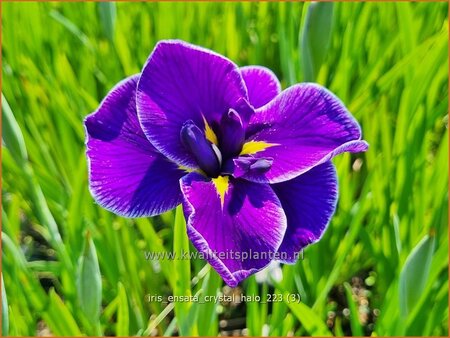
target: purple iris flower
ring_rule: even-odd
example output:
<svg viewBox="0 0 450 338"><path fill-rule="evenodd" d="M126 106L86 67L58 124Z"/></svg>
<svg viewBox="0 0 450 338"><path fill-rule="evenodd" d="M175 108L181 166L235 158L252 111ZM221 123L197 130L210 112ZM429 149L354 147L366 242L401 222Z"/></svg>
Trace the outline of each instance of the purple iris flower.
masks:
<svg viewBox="0 0 450 338"><path fill-rule="evenodd" d="M238 67L228 59L211 51L180 41L160 41L149 57L141 73L123 80L112 89L95 112L85 119L90 190L98 204L119 215L130 217L154 216L173 209L182 202L189 237L195 247L218 272L229 286L234 287L242 280L265 267L274 259L287 263L294 263L301 249L321 238L335 210L338 192L336 172L331 159L341 152L359 152L367 150L368 144L361 139L361 128L339 99L325 88L311 83L297 84L283 91L274 73L261 66Z"/></svg>

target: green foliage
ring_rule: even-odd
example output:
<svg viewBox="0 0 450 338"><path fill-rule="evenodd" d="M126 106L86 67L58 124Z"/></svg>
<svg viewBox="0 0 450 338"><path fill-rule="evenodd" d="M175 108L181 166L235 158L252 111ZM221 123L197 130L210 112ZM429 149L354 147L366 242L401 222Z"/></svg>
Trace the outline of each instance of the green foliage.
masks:
<svg viewBox="0 0 450 338"><path fill-rule="evenodd" d="M1 285L2 305L2 336L8 336L9 330L9 314L7 298L3 280L3 276L2 275L1 281Z"/></svg>
<svg viewBox="0 0 450 338"><path fill-rule="evenodd" d="M252 276L233 292L268 298L266 294L301 294L302 302L247 303L239 305L195 302L174 304L166 301L169 294L211 296L231 293L214 271L201 259L177 261L145 259L145 252L194 250L188 243L181 214L174 211L155 218L131 220L115 216L95 204L88 190L82 118L94 110L111 87L128 75L138 73L158 39L179 38L215 50L241 65L259 64L275 70L284 88L309 76L304 66L308 56L298 51L310 5L298 2L196 3L170 2L99 4L95 3L11 2L2 4L2 137L2 263L6 294L2 318L9 318L9 334L31 336L50 332L55 335L157 335L188 334L217 335L224 329L222 323L241 322L249 334L290 335L448 335L448 4L443 2L427 3L333 3L333 27L325 54L317 37L312 55L314 80L336 93L359 121L370 148L365 154L342 154L334 160L339 175L340 197L337 212L320 242L305 249L304 258L293 265L283 266L283 279L274 285L258 284ZM327 36L317 28L310 36ZM93 297L86 292L92 277ZM151 295L163 295L163 301L152 299ZM80 288L80 270L85 279Z"/></svg>
<svg viewBox="0 0 450 338"><path fill-rule="evenodd" d="M431 262L434 250L435 239L434 234L431 236L425 236L410 253L404 265L400 274L399 287L400 304L401 314L406 316L419 300L424 290L429 274L431 266Z"/></svg>
<svg viewBox="0 0 450 338"><path fill-rule="evenodd" d="M176 208L174 226L173 231L174 229L173 251L179 259L174 259L174 270L176 273L172 276L175 280L175 284L173 292L174 296L184 297L185 296L189 297L192 295L191 290L191 272L190 261L187 259L182 259L184 254L189 254L189 240L187 236L186 224L181 205ZM175 303L175 312L181 336L190 336L196 332L196 326L191 317L195 311L193 310L190 302L180 301Z"/></svg>
<svg viewBox="0 0 450 338"><path fill-rule="evenodd" d="M113 2L98 2L98 8L100 17L100 21L102 25L103 31L106 37L112 42L114 42L115 29L116 13L116 4Z"/></svg>
<svg viewBox="0 0 450 338"><path fill-rule="evenodd" d="M98 322L100 314L102 294L102 286L100 270L95 246L88 233L86 237L85 248L83 253L78 262L77 285L77 292L79 303L81 310L93 327L96 327L96 334L100 333Z"/></svg>
<svg viewBox="0 0 450 338"><path fill-rule="evenodd" d="M300 55L302 56L303 64L303 81L310 82L314 81L326 56L332 32L333 12L333 8L334 4L331 2L315 2L307 5L305 21L300 36Z"/></svg>

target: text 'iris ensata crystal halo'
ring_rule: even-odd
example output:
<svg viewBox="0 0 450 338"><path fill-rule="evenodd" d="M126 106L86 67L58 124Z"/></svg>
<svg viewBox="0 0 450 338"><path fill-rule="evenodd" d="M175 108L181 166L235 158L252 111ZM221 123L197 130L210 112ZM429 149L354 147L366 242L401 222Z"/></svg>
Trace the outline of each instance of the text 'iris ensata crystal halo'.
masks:
<svg viewBox="0 0 450 338"><path fill-rule="evenodd" d="M211 51L181 41L169 40L159 42L149 57L141 73L123 80L110 91L96 112L85 119L90 190L98 204L119 215L130 217L154 216L172 209L182 203L187 225L187 233L194 246L218 272L229 286L234 287L245 278L267 266L274 258L286 263L294 263L301 249L321 238L335 210L338 189L335 169L330 160L341 152L359 152L367 150L368 144L361 139L361 128L339 99L325 88L309 83L297 84L281 92L279 81L271 70L258 66L238 67L228 59Z"/></svg>

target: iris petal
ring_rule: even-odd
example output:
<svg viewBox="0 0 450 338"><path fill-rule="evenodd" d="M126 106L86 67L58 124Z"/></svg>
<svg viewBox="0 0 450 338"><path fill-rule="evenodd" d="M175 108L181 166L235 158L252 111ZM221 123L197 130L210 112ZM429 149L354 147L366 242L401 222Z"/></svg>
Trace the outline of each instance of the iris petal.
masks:
<svg viewBox="0 0 450 338"><path fill-rule="evenodd" d="M223 115L220 124L220 140L219 142L220 148L225 158L239 154L242 148L244 142L245 136L245 132L244 128L243 123L239 114L234 110L230 109L228 113Z"/></svg>
<svg viewBox="0 0 450 338"><path fill-rule="evenodd" d="M135 95L138 76L133 76L121 82L111 90L101 104L97 111L87 117L85 121L87 154L89 165L89 184L91 192L97 202L105 208L117 214L129 217L150 216L156 215L169 210L181 203L182 197L178 181L185 174L175 165L157 151L146 138L140 126L137 116L135 101Z"/></svg>
<svg viewBox="0 0 450 338"><path fill-rule="evenodd" d="M338 186L335 168L332 162L328 161L291 180L277 184L271 185L280 200L287 217L287 229L282 243L279 249L280 254L285 253L287 258L282 262L289 263L293 263L297 260L295 255L306 246L317 241L322 237L335 210L338 196Z"/></svg>
<svg viewBox="0 0 450 338"><path fill-rule="evenodd" d="M269 158L258 158L252 157L242 156L232 160L232 164L228 162L228 169L230 173L233 177L246 179L253 182L268 183L268 181L265 175L270 169L273 163L273 159Z"/></svg>
<svg viewBox="0 0 450 338"><path fill-rule="evenodd" d="M281 87L279 81L274 73L269 69L264 67L258 66L248 66L240 68L243 77L248 90L249 100L254 108L259 108L266 104L276 97L281 91Z"/></svg>
<svg viewBox="0 0 450 338"><path fill-rule="evenodd" d="M217 271L229 286L234 287L242 280L251 274L263 268L270 263L272 256L276 253L286 230L286 218L279 201L272 189L266 184L258 184L242 180L230 179L227 183L227 189L224 194L224 200L222 204L220 195L212 181L196 173L192 173L181 180L181 187L184 197L183 207L187 223L187 229L189 237L194 245Z"/></svg>
<svg viewBox="0 0 450 338"><path fill-rule="evenodd" d="M182 146L179 134L184 122L191 119L199 128L205 126L203 118L211 125L220 121L221 116L231 108L239 111L243 101L247 100L247 91L239 70L230 60L211 51L178 40L168 40L159 42L145 64L138 86L137 95L137 107L140 122L146 136L159 151L178 164L193 168L197 167L195 158Z"/></svg>
<svg viewBox="0 0 450 338"><path fill-rule="evenodd" d="M247 142L263 142L277 145L265 149L256 153L254 157L268 157L273 158L273 164L271 170L267 172L266 177L270 183L279 183L293 178L297 176L343 152L358 152L367 150L368 144L361 140L361 131L357 122L337 97L325 88L315 84L303 84L294 86L284 91L268 104L256 111L250 123Z"/></svg>
<svg viewBox="0 0 450 338"><path fill-rule="evenodd" d="M202 131L191 121L186 121L181 130L180 135L183 144L195 158L200 168L209 176L217 176L220 170L222 156L220 151L215 144L210 142Z"/></svg>

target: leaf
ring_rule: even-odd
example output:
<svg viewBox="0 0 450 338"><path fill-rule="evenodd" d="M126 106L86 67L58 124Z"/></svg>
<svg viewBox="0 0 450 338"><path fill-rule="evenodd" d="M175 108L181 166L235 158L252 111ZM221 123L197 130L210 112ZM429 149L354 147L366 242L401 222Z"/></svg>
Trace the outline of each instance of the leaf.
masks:
<svg viewBox="0 0 450 338"><path fill-rule="evenodd" d="M191 281L190 260L181 257L189 254L189 243L187 235L186 224L181 205L176 209L174 229L174 239L173 250L175 255L174 266L174 277L175 279L174 296L191 296ZM175 312L180 332L180 335L189 335L189 328L195 330L193 323L187 323L189 311L191 304L188 302L175 302Z"/></svg>
<svg viewBox="0 0 450 338"><path fill-rule="evenodd" d="M9 329L9 325L8 306L7 297L4 285L3 274L1 276L1 283L2 303L2 324L1 322L2 328L2 336L8 336Z"/></svg>
<svg viewBox="0 0 450 338"><path fill-rule="evenodd" d="M83 253L79 260L78 264L77 283L76 283L78 294L78 298L81 308L81 309L86 316L89 322L94 326L98 326L98 320L100 316L102 293L102 283L99 265L95 247L89 233L87 233L86 238L85 248Z"/></svg>
<svg viewBox="0 0 450 338"><path fill-rule="evenodd" d="M69 273L72 268L72 264L65 248L57 225L53 216L48 207L48 204L36 178L33 170L29 162L24 138L20 128L6 99L2 93L2 113L3 117L2 130L2 137L11 154L19 167L23 168L23 177L26 181L31 192L30 198L34 203L35 211L41 223L47 225L48 231L44 235L51 243L66 266Z"/></svg>
<svg viewBox="0 0 450 338"><path fill-rule="evenodd" d="M94 48L92 44L87 35L82 32L79 27L59 12L55 10L51 10L49 14L51 17L62 25L70 32L80 40L90 51L94 51Z"/></svg>
<svg viewBox="0 0 450 338"><path fill-rule="evenodd" d="M23 135L11 109L6 99L2 94L1 100L2 106L2 138L14 159L19 166L23 166L23 164L27 161L28 157L24 139Z"/></svg>
<svg viewBox="0 0 450 338"><path fill-rule="evenodd" d="M333 336L322 319L310 308L305 304L301 302L288 302L288 305L292 312L301 323L307 332L312 336ZM284 299L289 299L289 294L284 292Z"/></svg>
<svg viewBox="0 0 450 338"><path fill-rule="evenodd" d="M129 311L127 295L123 284L119 282L118 287L118 295L119 299L118 308L117 320L116 335L119 336L129 336Z"/></svg>
<svg viewBox="0 0 450 338"><path fill-rule="evenodd" d="M42 316L50 328L53 334L60 336L82 336L81 332L76 322L71 313L65 304L52 288L49 293L49 304L48 311Z"/></svg>
<svg viewBox="0 0 450 338"><path fill-rule="evenodd" d="M250 336L257 336L262 334L262 328L263 324L261 321L261 307L259 303L254 301L250 301L246 303L247 312L246 315L246 321ZM247 287L246 295L252 297L258 296L258 286L254 275L249 277Z"/></svg>
<svg viewBox="0 0 450 338"><path fill-rule="evenodd" d="M116 13L116 4L113 2L100 2L96 5L98 5L98 9L100 18L100 22L102 26L105 35L113 44L114 40L115 33Z"/></svg>
<svg viewBox="0 0 450 338"><path fill-rule="evenodd" d="M159 315L150 322L149 323L146 329L143 333L142 335L145 336L151 335L153 331L161 322L161 321L165 319L169 313L173 310L174 306L174 303L169 303L163 310Z"/></svg>
<svg viewBox="0 0 450 338"><path fill-rule="evenodd" d="M429 275L434 249L435 241L434 232L427 235L415 246L407 258L400 274L399 290L400 304L400 308L402 316L406 317L414 307L418 301L423 291Z"/></svg>
<svg viewBox="0 0 450 338"><path fill-rule="evenodd" d="M203 304L199 304L198 315L198 332L200 336L217 336L218 332L218 317L217 310L218 302L209 301ZM218 295L220 288L222 284L222 280L215 270L211 269L207 275L206 275L202 285L202 289L204 290L204 294L201 296L206 296L213 297Z"/></svg>
<svg viewBox="0 0 450 338"><path fill-rule="evenodd" d="M350 312L350 324L353 336L363 336L364 334L359 320L358 311L357 307L353 298L352 290L350 285L348 283L344 283L344 286L348 305Z"/></svg>
<svg viewBox="0 0 450 338"><path fill-rule="evenodd" d="M314 81L317 76L324 59L327 52L331 36L333 17L333 2L314 2L308 6L305 20L300 37L301 52L300 54L303 61L303 67L304 81Z"/></svg>

